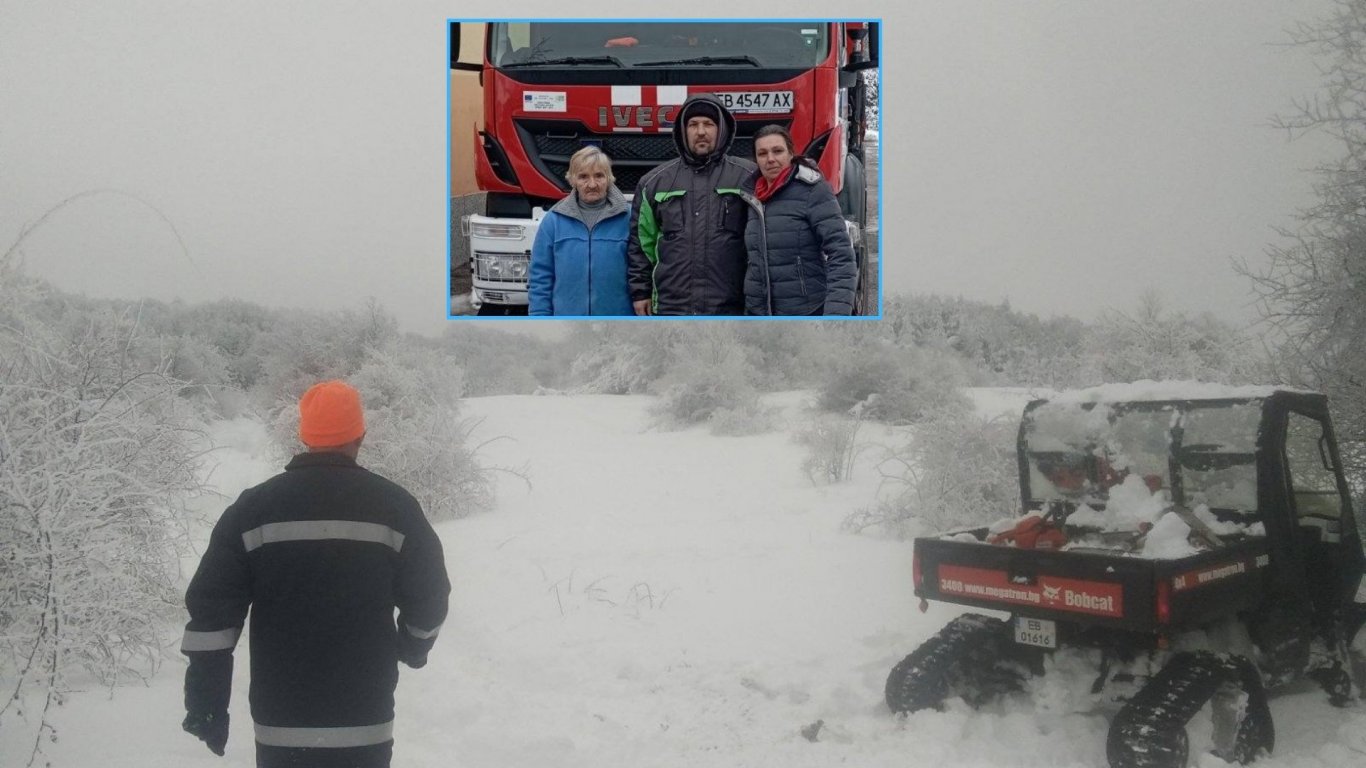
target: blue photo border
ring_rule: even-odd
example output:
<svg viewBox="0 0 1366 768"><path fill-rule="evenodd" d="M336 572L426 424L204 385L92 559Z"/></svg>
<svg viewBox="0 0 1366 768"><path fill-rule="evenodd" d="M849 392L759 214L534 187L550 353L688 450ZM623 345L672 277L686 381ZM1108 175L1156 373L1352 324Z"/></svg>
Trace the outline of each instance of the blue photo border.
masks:
<svg viewBox="0 0 1366 768"><path fill-rule="evenodd" d="M445 240L446 245L445 316L448 321L511 321L515 322L577 320L617 322L624 321L799 321L876 322L882 319L885 302L883 216L884 188L884 143L881 137L885 116L883 98L885 87L883 59L884 23L881 17L857 19L841 18L780 17L764 18L732 18L718 17L696 18L660 17L652 18L594 17L566 18L520 17L492 18L448 17L442 30L444 42L445 97L445 161L446 193L444 202ZM463 22L480 23L535 21L560 22L639 22L656 23L679 22L798 22L827 23L853 20L877 23L879 59L878 66L878 146L877 211L878 221L877 314L844 317L719 315L641 316L599 316L583 315L545 316L493 315L456 315L451 312L451 263L454 238L451 187L451 129L450 24Z"/></svg>

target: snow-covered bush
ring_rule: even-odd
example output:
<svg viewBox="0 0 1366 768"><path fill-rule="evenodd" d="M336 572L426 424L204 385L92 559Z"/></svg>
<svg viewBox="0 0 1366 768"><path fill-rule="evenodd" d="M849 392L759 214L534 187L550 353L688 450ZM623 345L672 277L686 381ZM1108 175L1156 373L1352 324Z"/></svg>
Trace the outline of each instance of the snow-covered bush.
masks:
<svg viewBox="0 0 1366 768"><path fill-rule="evenodd" d="M371 350L358 370L340 375L360 392L365 410L367 433L358 462L369 469L405 487L419 500L428 516L435 520L461 518L488 505L490 486L487 470L479 465L468 443L472 425L459 419L459 398L462 387L461 370L453 366L443 367L421 348L396 342L385 349ZM297 401L302 393L278 399L272 410L272 433L281 457L303 449L297 438L298 420Z"/></svg>
<svg viewBox="0 0 1366 768"><path fill-rule="evenodd" d="M747 350L747 357L753 364L757 372L756 387L762 391L771 392L810 388L816 385L823 367L818 360L822 356L818 350L823 332L822 323L758 322L740 324L736 329L737 337Z"/></svg>
<svg viewBox="0 0 1366 768"><path fill-rule="evenodd" d="M1148 292L1141 297L1137 310L1132 313L1111 310L1104 313L1091 335L1088 343L1093 383L1150 379L1157 380L1199 380L1233 384L1262 383L1266 372L1265 356L1260 346L1249 336L1210 315L1189 317L1182 313L1167 311L1156 293Z"/></svg>
<svg viewBox="0 0 1366 768"><path fill-rule="evenodd" d="M963 366L946 353L916 348L906 349L883 344L868 346L848 352L832 363L820 388L818 403L823 410L842 413L861 405L863 418L899 425L915 423L947 407L959 396L956 390L967 383Z"/></svg>
<svg viewBox="0 0 1366 768"><path fill-rule="evenodd" d="M532 394L540 387L559 388L567 377L572 359L562 344L553 344L543 340L496 330L469 327L465 324L457 323L448 328L438 343L432 345L434 354L459 366L463 370L464 396Z"/></svg>
<svg viewBox="0 0 1366 768"><path fill-rule="evenodd" d="M169 375L169 359L146 364L160 344L141 337L135 312L77 308L5 264L0 264L0 549L0 674L13 688L1 711L23 706L30 690L44 699L34 754L45 737L56 738L47 711L60 700L70 674L81 669L107 685L151 674L159 663L165 622L179 613L179 560L186 529L185 501L200 490L197 471L193 403L177 395L183 384Z"/></svg>
<svg viewBox="0 0 1366 768"><path fill-rule="evenodd" d="M393 355L377 355L349 380L362 394L366 409L367 433L364 448L365 466L403 486L420 500L428 516L435 520L464 517L488 506L490 491L488 473L479 465L468 440L472 424L459 418L458 371L444 383L432 381L423 371Z"/></svg>
<svg viewBox="0 0 1366 768"><path fill-rule="evenodd" d="M752 400L748 400L736 407L722 407L713 411L708 421L710 432L715 435L724 436L744 436L760 434L771 431L774 427L775 416L772 410L763 406L756 397Z"/></svg>
<svg viewBox="0 0 1366 768"><path fill-rule="evenodd" d="M1018 421L1004 418L984 419L965 404L940 411L913 427L908 443L884 459L879 466L885 485L894 492L873 506L851 515L844 524L853 531L878 526L895 535L906 536L927 532L939 532L959 527L983 525L1013 514L1019 505L1015 447Z"/></svg>
<svg viewBox="0 0 1366 768"><path fill-rule="evenodd" d="M261 369L255 388L256 399L261 406L274 412L280 400L295 401L310 386L320 381L346 377L359 370L374 353L389 348L398 342L397 320L372 301L363 307L331 312L296 310L281 313L273 327L257 338L261 357Z"/></svg>
<svg viewBox="0 0 1366 768"><path fill-rule="evenodd" d="M812 423L796 432L793 439L808 448L801 467L813 483L836 483L851 479L854 461L858 453L857 437L862 421L858 416L849 417L830 414L819 414Z"/></svg>
<svg viewBox="0 0 1366 768"><path fill-rule="evenodd" d="M645 392L652 380L645 365L640 364L639 348L617 349L606 347L595 347L584 352L575 358L571 366L571 380L579 383L579 389L585 393L619 395Z"/></svg>
<svg viewBox="0 0 1366 768"><path fill-rule="evenodd" d="M746 356L745 348L740 345L732 329L718 325L695 326L695 333L674 348L674 360L663 380L664 388L659 401L653 408L653 414L665 423L684 426L708 421L717 410L726 409L755 412L759 410L758 393L753 383L757 377L757 372Z"/></svg>
<svg viewBox="0 0 1366 768"><path fill-rule="evenodd" d="M644 326L606 323L589 323L574 326L567 346L578 351L571 365L569 379L583 392L601 394L629 394L644 393L667 372L673 358L673 346L688 334L676 325L649 324Z"/></svg>

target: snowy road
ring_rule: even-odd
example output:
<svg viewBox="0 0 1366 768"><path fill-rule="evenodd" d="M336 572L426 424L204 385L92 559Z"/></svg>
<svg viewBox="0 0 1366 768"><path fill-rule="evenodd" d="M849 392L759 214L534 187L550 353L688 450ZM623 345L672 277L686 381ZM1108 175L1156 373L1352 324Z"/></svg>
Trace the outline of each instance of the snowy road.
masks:
<svg viewBox="0 0 1366 768"><path fill-rule="evenodd" d="M452 613L426 669L401 673L395 766L645 767L826 766L1104 766L1105 714L1066 711L1090 680L1085 674L1051 678L1032 691L976 712L954 702L944 711L894 718L881 701L889 668L955 613L941 607L919 614L910 593L910 545L838 529L847 512L871 502L878 484L868 451L851 484L815 488L799 470L804 449L790 440L790 425L803 417L800 395L781 395L769 401L782 406L789 426L755 437L713 437L703 429L672 432L650 429L647 397L494 397L466 401L466 414L484 419L476 437L507 436L485 447L485 463L527 467L532 487L509 475L500 478L496 510L439 526L454 586ZM240 651L228 758L216 758L179 730L181 662L173 656L146 687L76 693L57 717L60 739L46 749L54 766L249 766L253 763L243 647ZM1366 708L1334 709L1310 686L1273 698L1278 747L1266 768L1366 766ZM270 469L250 455L256 443L243 437L218 474L223 483L246 484ZM0 766L22 765L23 724L1 730ZM863 436L872 443L891 439L887 431L869 427ZM1202 768L1224 764L1204 755Z"/></svg>

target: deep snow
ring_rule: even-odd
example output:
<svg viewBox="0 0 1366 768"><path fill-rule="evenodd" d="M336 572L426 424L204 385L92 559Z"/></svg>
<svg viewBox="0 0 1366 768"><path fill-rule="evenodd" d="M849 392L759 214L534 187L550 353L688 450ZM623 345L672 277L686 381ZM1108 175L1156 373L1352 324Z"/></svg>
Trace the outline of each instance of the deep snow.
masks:
<svg viewBox="0 0 1366 768"><path fill-rule="evenodd" d="M877 447L901 439L896 431L866 424L860 437L870 445L849 484L815 487L799 469L804 450L789 437L804 418L805 395L791 393L768 398L788 419L776 432L752 437L714 437L702 428L668 432L650 426L648 397L573 396L495 397L467 400L466 415L483 418L475 437L507 436L484 447L484 463L528 468L531 485L501 474L493 510L439 526L454 587L451 614L426 669L401 672L395 766L661 766L1104 766L1105 713L1072 711L1090 683L1089 669L1048 677L1032 691L976 712L954 701L945 710L895 718L883 705L883 684L891 666L958 611L938 604L921 614L911 593L910 543L840 531L841 519L875 499ZM77 692L56 716L60 739L46 749L53 766L253 766L246 693L246 647L240 646L227 759L215 757L180 729L183 663L173 651L180 638L167 634L168 660L147 686ZM1272 699L1278 746L1265 768L1366 766L1366 706L1335 710L1314 686L1298 686ZM273 473L260 425L239 421L218 425L214 433L224 445L214 479L227 496ZM6 722L0 733L0 766L23 765L32 724ZM1030 394L1022 391L976 391L982 409L1016 412ZM1222 761L1204 755L1199 766L1223 766ZM219 500L206 504L211 517L224 503Z"/></svg>

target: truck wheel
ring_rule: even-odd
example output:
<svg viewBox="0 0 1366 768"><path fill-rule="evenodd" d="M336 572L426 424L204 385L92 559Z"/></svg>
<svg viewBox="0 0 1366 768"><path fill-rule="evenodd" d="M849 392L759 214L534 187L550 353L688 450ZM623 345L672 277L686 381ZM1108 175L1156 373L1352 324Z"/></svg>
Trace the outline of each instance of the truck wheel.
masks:
<svg viewBox="0 0 1366 768"><path fill-rule="evenodd" d="M1240 656L1225 656L1202 651L1177 654L1114 718L1107 739L1107 757L1112 768L1186 768L1191 744L1185 726L1207 704L1213 703L1215 752L1220 758L1246 764L1264 750L1269 752L1274 747L1274 727L1259 673L1251 662Z"/></svg>
<svg viewBox="0 0 1366 768"><path fill-rule="evenodd" d="M886 681L885 698L888 706L894 713L907 713L929 708L938 708L951 696L962 696L971 706L978 707L994 696L1019 688L1023 677L1021 669L1011 663L1010 641L1007 625L1001 620L977 614L965 614L956 618L894 667Z"/></svg>
<svg viewBox="0 0 1366 768"><path fill-rule="evenodd" d="M875 314L877 308L872 306L876 300L869 297L872 291L868 250L866 240L855 248L857 274L854 304L852 310L852 315L859 316Z"/></svg>

